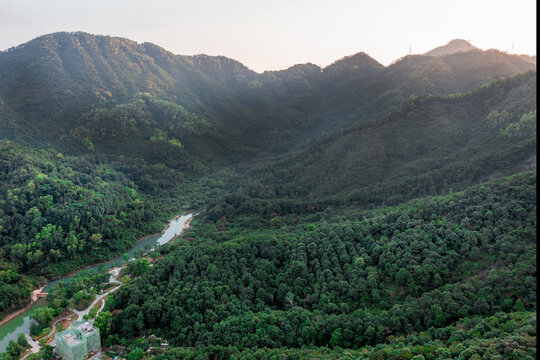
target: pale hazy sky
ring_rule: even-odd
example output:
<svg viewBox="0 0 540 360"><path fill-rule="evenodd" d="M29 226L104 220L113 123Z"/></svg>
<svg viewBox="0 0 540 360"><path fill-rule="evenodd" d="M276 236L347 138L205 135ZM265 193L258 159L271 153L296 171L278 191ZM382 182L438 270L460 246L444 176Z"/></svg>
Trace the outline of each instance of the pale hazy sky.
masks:
<svg viewBox="0 0 540 360"><path fill-rule="evenodd" d="M456 38L470 39L473 44L483 49L494 48L510 52L514 40L516 53L536 54L536 0L345 0L176 0L0 0L0 51L25 42L40 35L61 31L83 31L91 33L125 37L140 42L152 42L174 53L189 55L196 54L223 55L237 60L257 71L282 69L298 63L312 62L323 67L344 56L363 51L385 65L407 54L411 44L413 53L422 53Z"/></svg>

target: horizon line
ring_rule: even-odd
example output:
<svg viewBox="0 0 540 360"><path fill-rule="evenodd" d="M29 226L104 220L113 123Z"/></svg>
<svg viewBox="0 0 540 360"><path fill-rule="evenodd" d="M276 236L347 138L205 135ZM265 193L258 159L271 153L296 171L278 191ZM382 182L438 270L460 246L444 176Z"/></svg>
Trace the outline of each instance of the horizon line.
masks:
<svg viewBox="0 0 540 360"><path fill-rule="evenodd" d="M443 47L456 40L461 40L467 42L476 48L468 51L497 51L512 56L521 56L536 57L536 54L531 54L521 53L523 54L513 53L495 48L483 49L474 45L468 40L460 38L455 38L450 40L444 44L431 49L423 53L409 53L393 60L386 65L375 58L366 52L361 50L351 54L343 56L326 65L319 65L309 61L296 63L281 69L257 71L246 65L241 61L226 55L211 55L203 53L191 54L177 54L160 45L147 41L141 42L126 37L113 35L92 33L80 30L74 31L57 31L40 35L20 44L1 50L0 49L0 54L12 51L42 37L60 34L85 34L97 37L107 37L126 40L136 43L137 45L150 44L154 45L176 56L193 57L199 56L218 57L223 57L237 62L251 71L260 74L268 72L276 72L288 70L295 66L302 65L311 65L319 67L321 70L347 58L349 58L359 54L364 54L384 67L388 67L410 56L424 56L429 52L440 47Z"/></svg>

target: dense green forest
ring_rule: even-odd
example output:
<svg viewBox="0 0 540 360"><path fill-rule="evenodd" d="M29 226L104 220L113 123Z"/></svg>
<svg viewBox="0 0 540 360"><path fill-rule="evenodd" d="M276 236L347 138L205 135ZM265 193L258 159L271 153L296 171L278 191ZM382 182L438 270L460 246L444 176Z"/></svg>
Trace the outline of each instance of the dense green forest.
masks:
<svg viewBox="0 0 540 360"><path fill-rule="evenodd" d="M534 311L536 306L536 173L523 174L492 181L449 196L417 200L395 207L366 210L329 209L309 215L262 217L253 215L222 219L214 224L199 224L189 234L190 241L179 245L139 280L122 288L109 304L110 310L122 309L121 314L113 318L113 330L127 338L153 332L179 346L234 345L238 348L299 348L307 346L354 349L386 342L391 337L448 327L461 319L477 316L491 317L500 312ZM450 328L446 338L454 336Z"/></svg>
<svg viewBox="0 0 540 360"><path fill-rule="evenodd" d="M181 239L160 248L150 259L139 259L126 266L122 288L108 298L104 310L95 319L108 355L128 358L185 359L531 359L536 357L536 59L481 49L445 52L450 44L430 54L406 56L385 67L363 52L345 57L324 68L311 64L299 64L282 71L254 72L237 61L224 57L175 55L153 44L78 32L45 35L0 54L0 318L29 303L31 291L51 279L118 256L143 236L161 231L167 220L187 209L201 210ZM48 305L37 311L32 335L47 334L52 319L69 307L84 308L108 283L108 275L83 273L70 284L58 287L47 295ZM17 359L28 345L23 340L12 342L2 360ZM53 348L44 346L38 357L49 357ZM166 340L171 349L158 348Z"/></svg>
<svg viewBox="0 0 540 360"><path fill-rule="evenodd" d="M116 162L111 160L107 164L94 157L65 155L53 149L37 150L8 141L0 141L0 288L2 292L0 304L0 315L29 302L31 288L46 281L44 277L54 277L71 272L89 264L106 261L123 252L142 236L161 231L165 222L181 210L199 206L202 200L212 192L201 193L200 189L209 185L217 192L221 187L216 181L202 177L196 181L187 182L182 173L160 165L148 165L144 160Z"/></svg>
<svg viewBox="0 0 540 360"><path fill-rule="evenodd" d="M230 183L233 190L208 205L208 216L214 220L240 212L264 215L290 213L305 213L308 209L323 210L329 205L353 205L363 207L398 204L416 197L441 194L462 189L482 181L528 169L536 160L536 72L529 72L505 79L493 81L463 95L459 94L441 97L427 96L411 100L389 115L375 119L369 123L336 132L312 143L304 149L280 157L258 162L247 171L245 176Z"/></svg>
<svg viewBox="0 0 540 360"><path fill-rule="evenodd" d="M3 251L12 266L23 271L39 274L60 274L77 268L86 261L80 257L85 256L96 262L108 258L110 254L122 250L143 234L159 230L165 218L155 204L146 201L137 191L134 184L123 174L80 157L65 157L56 151L32 150L10 142L2 142L0 151L2 168L1 177L3 188L1 203L2 226L0 236ZM58 268L58 264L62 264L64 268Z"/></svg>

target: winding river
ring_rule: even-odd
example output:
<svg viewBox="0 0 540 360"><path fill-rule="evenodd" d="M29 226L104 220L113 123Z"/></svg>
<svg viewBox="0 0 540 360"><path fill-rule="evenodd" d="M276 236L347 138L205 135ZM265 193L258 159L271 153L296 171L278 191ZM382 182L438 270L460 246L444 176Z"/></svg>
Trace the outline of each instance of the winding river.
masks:
<svg viewBox="0 0 540 360"><path fill-rule="evenodd" d="M126 252L132 261L136 254L141 252L146 253L153 249L158 245L162 245L170 241L180 234L186 225L196 212L187 212L171 220L164 232L160 234L156 234L142 239ZM40 298L28 309L4 324L0 328L0 352L4 352L10 340L16 341L18 334L23 333L29 334L31 325L34 320L30 317L37 308L47 305L45 299ZM122 255L111 261L86 268L84 271L93 270L97 272L99 268L108 269L121 265L124 261L124 255ZM69 282L76 274L71 275L49 282L42 291L47 292L60 282Z"/></svg>

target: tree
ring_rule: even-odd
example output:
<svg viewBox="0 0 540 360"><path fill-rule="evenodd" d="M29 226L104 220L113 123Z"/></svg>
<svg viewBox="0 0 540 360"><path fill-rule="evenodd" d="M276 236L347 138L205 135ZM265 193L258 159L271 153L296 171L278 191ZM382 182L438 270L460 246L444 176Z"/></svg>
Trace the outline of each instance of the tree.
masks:
<svg viewBox="0 0 540 360"><path fill-rule="evenodd" d="M54 309L53 309L49 307L40 307L36 309L36 311L30 316L35 320L38 322L38 323L42 328L46 326L51 322L54 317L55 313Z"/></svg>
<svg viewBox="0 0 540 360"><path fill-rule="evenodd" d="M396 283L401 286L406 285L409 278L410 277L409 274L406 269L402 268L401 268L396 275Z"/></svg>
<svg viewBox="0 0 540 360"><path fill-rule="evenodd" d="M100 330L100 334L102 341L104 341L110 333L111 329L112 319L111 313L108 311L101 311L97 316L94 322L94 326L95 326Z"/></svg>
<svg viewBox="0 0 540 360"><path fill-rule="evenodd" d="M142 358L144 354L144 352L142 348L137 347L131 351L128 355L127 359L130 360L137 360Z"/></svg>
<svg viewBox="0 0 540 360"><path fill-rule="evenodd" d="M521 312L525 311L525 308L522 301L518 298L515 302L514 306L513 307L513 311Z"/></svg>
<svg viewBox="0 0 540 360"><path fill-rule="evenodd" d="M6 349L6 352L12 356L12 357L16 358L24 351L24 347L12 340L10 340Z"/></svg>
<svg viewBox="0 0 540 360"><path fill-rule="evenodd" d="M26 338L25 334L22 333L18 335L17 342L20 345L25 348L29 347L29 344Z"/></svg>
<svg viewBox="0 0 540 360"><path fill-rule="evenodd" d="M39 340L40 351L39 352L41 356L41 358L46 359L52 359L53 357L53 347L49 345L47 345L47 339L43 339L45 338Z"/></svg>
<svg viewBox="0 0 540 360"><path fill-rule="evenodd" d="M331 334L330 344L333 348L341 346L342 344L343 339L342 330L341 328L337 328L337 329L333 331L332 336Z"/></svg>
<svg viewBox="0 0 540 360"><path fill-rule="evenodd" d="M128 263L127 268L128 272L134 276L136 277L140 276L146 272L150 265L150 263L148 259L144 258L139 258L141 259L138 259Z"/></svg>

